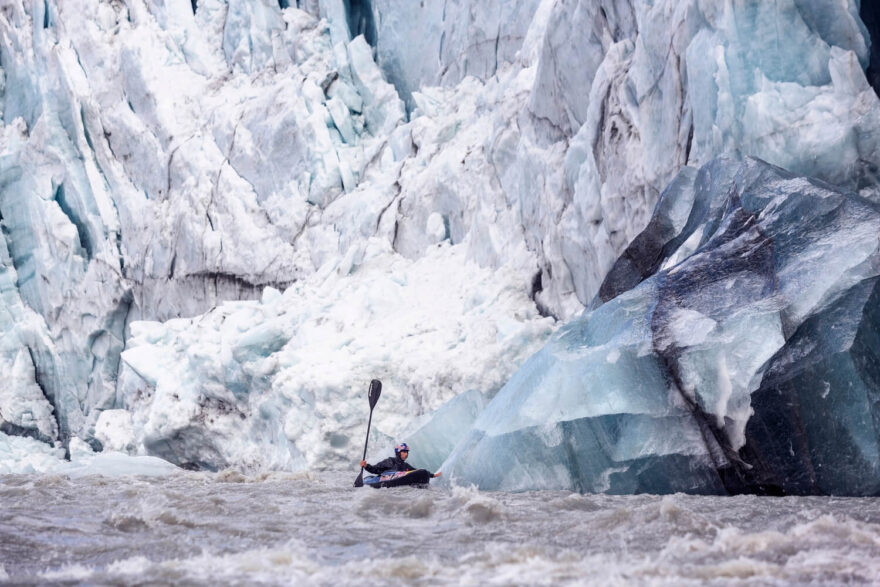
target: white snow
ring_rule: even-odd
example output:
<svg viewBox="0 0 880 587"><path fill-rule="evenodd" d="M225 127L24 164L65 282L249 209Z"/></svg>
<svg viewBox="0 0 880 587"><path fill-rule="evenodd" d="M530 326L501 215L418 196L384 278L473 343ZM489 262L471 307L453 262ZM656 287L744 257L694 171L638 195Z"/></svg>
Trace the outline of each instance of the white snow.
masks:
<svg viewBox="0 0 880 587"><path fill-rule="evenodd" d="M134 451L134 433L131 413L121 409L102 410L95 425L95 438L101 442L104 451L129 452Z"/></svg>
<svg viewBox="0 0 880 587"><path fill-rule="evenodd" d="M56 448L28 437L10 436L0 431L0 473L4 474L23 473L41 473L50 472L63 463L64 452L63 448Z"/></svg>

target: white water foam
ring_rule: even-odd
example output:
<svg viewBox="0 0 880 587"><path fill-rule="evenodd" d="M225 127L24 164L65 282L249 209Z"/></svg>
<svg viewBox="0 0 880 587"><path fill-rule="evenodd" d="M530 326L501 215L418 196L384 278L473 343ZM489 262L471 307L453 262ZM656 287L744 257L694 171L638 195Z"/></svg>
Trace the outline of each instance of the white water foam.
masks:
<svg viewBox="0 0 880 587"><path fill-rule="evenodd" d="M137 582L203 584L335 585L381 581L413 585L485 584L490 585L699 585L707 583L777 585L875 583L880 575L880 503L877 499L582 495L559 491L519 493L483 492L472 487L372 489L351 487L354 473L245 475L231 470L219 474L189 473L163 478L70 477L58 475L0 475L0 579L13 583L56 582L111 584Z"/></svg>

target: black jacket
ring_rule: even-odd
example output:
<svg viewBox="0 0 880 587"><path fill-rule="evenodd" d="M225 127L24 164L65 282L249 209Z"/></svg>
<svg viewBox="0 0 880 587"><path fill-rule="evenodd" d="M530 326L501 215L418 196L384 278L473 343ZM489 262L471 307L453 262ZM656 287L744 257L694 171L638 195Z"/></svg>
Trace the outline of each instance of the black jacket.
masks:
<svg viewBox="0 0 880 587"><path fill-rule="evenodd" d="M406 471L415 470L415 467L411 466L398 456L394 456L385 459L374 465L366 464L365 469L369 472L378 475L388 471Z"/></svg>

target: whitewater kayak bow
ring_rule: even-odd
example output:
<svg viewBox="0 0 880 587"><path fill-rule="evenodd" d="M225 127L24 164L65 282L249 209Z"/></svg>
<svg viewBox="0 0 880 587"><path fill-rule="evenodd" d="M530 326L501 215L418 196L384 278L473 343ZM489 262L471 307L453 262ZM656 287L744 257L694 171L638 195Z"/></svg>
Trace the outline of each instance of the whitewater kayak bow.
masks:
<svg viewBox="0 0 880 587"><path fill-rule="evenodd" d="M420 486L427 486L432 476L430 472L423 469L418 469L410 471L394 472L389 472L376 476L372 476L368 477L363 480L364 485L368 485L375 488L388 487L394 487L411 485Z"/></svg>

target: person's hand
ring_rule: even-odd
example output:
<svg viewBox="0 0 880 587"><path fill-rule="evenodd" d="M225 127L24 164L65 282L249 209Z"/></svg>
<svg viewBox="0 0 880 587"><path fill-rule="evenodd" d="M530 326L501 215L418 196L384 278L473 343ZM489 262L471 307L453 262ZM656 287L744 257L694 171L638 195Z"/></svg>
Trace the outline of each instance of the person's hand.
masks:
<svg viewBox="0 0 880 587"><path fill-rule="evenodd" d="M433 476L434 478L439 477L442 475L442 472L438 471Z"/></svg>
<svg viewBox="0 0 880 587"><path fill-rule="evenodd" d="M363 468L365 468L367 463L365 462L367 461L363 460L360 462L360 466Z"/></svg>

